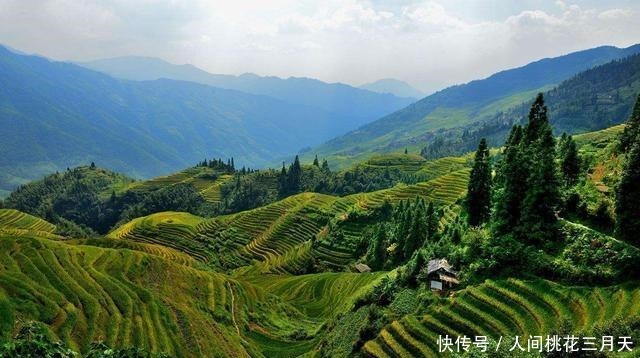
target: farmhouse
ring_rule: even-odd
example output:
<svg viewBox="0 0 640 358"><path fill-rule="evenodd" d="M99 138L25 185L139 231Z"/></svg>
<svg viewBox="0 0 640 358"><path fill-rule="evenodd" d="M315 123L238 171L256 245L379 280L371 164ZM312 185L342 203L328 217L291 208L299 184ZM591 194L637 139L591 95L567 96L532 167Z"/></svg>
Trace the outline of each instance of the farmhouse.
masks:
<svg viewBox="0 0 640 358"><path fill-rule="evenodd" d="M427 276L432 290L441 291L450 289L455 285L459 284L457 272L452 269L452 267L444 257L440 259L429 260L427 270L428 268Z"/></svg>

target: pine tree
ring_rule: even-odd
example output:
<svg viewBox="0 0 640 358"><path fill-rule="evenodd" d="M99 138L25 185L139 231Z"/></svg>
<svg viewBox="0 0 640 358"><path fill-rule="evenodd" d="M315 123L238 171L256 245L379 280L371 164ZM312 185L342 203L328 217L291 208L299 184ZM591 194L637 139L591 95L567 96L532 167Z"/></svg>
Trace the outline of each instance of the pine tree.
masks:
<svg viewBox="0 0 640 358"><path fill-rule="evenodd" d="M426 210L426 236L423 245L427 243L430 239L432 241L437 241L438 237L438 233L439 227L440 216L434 206L433 202L430 202Z"/></svg>
<svg viewBox="0 0 640 358"><path fill-rule="evenodd" d="M405 247L409 239L409 235L413 221L411 207L408 203L404 210L398 214L399 220L396 221L395 235L396 244L396 248L394 252L394 256L396 263L404 262L405 258Z"/></svg>
<svg viewBox="0 0 640 358"><path fill-rule="evenodd" d="M640 135L633 140L631 151L628 155L620 181L616 189L616 204L615 208L616 216L615 234L618 239L631 243L635 245L640 245L640 141Z"/></svg>
<svg viewBox="0 0 640 358"><path fill-rule="evenodd" d="M623 132L620 137L620 150L623 152L630 152L635 140L640 137L640 94L639 94L633 109L631 116L628 120L625 128Z"/></svg>
<svg viewBox="0 0 640 358"><path fill-rule="evenodd" d="M409 232L407 233L406 240L403 247L403 255L404 259L410 258L414 252L424 244L427 238L429 228L428 227L426 210L423 201L417 199L414 205Z"/></svg>
<svg viewBox="0 0 640 358"><path fill-rule="evenodd" d="M328 163L326 159L323 159L321 168L323 172L328 173L330 172L330 169Z"/></svg>
<svg viewBox="0 0 640 358"><path fill-rule="evenodd" d="M538 93L533 103L528 116L528 122L524 129L524 143L528 145L534 142L543 135L542 133L549 124L547 114L547 108L544 103L543 93Z"/></svg>
<svg viewBox="0 0 640 358"><path fill-rule="evenodd" d="M468 212L468 223L472 226L478 226L488 221L490 216L491 200L491 167L489 150L486 141L483 137L479 144L478 150L476 151L473 168L470 175L470 179L468 185L468 191L466 204Z"/></svg>
<svg viewBox="0 0 640 358"><path fill-rule="evenodd" d="M291 165L287 174L288 188L289 193L298 193L300 190L302 171L298 155L296 155L294 161Z"/></svg>
<svg viewBox="0 0 640 358"><path fill-rule="evenodd" d="M282 197L286 195L288 191L288 186L287 188L288 183L287 178L287 172L286 170L284 161L283 160L282 167L282 168L278 176L278 192L280 197Z"/></svg>
<svg viewBox="0 0 640 358"><path fill-rule="evenodd" d="M547 111L542 94L539 94L531 109L529 116L529 121L525 129L525 140L524 155L521 159L521 163L529 173L524 187L526 193L522 205L520 219L516 232L530 243L535 244L542 243L557 239L557 219L556 210L560 202L559 184L556 173L555 156L555 140L547 116Z"/></svg>
<svg viewBox="0 0 640 358"><path fill-rule="evenodd" d="M405 155L408 154L408 150L409 149L405 148L404 153Z"/></svg>
<svg viewBox="0 0 640 358"><path fill-rule="evenodd" d="M503 158L499 166L496 178L496 187L495 194L493 199L494 207L492 231L497 237L511 232L515 229L520 219L521 205L524 195L524 189L526 184L527 174L526 169L521 165L523 158L522 148L523 130L521 126L515 125L512 129L503 153Z"/></svg>
<svg viewBox="0 0 640 358"><path fill-rule="evenodd" d="M571 136L567 136L561 139L560 150L561 170L564 181L566 185L571 186L575 184L580 173L580 161L575 141L573 140Z"/></svg>
<svg viewBox="0 0 640 358"><path fill-rule="evenodd" d="M386 227L381 224L375 226L373 234L373 240L372 244L369 248L367 255L369 266L374 270L379 270L383 268L386 257L387 236Z"/></svg>
<svg viewBox="0 0 640 358"><path fill-rule="evenodd" d="M314 166L319 167L319 163L317 155L316 154L313 162L313 164Z"/></svg>

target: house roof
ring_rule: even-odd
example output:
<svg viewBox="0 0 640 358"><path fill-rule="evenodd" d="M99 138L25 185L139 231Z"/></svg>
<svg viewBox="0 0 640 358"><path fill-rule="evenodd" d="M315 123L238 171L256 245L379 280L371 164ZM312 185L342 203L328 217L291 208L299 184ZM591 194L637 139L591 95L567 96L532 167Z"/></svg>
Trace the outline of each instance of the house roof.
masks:
<svg viewBox="0 0 640 358"><path fill-rule="evenodd" d="M356 270L357 270L361 273L366 272L370 272L371 270L371 269L368 265L360 263L359 263L355 265Z"/></svg>
<svg viewBox="0 0 640 358"><path fill-rule="evenodd" d="M428 270L427 274L430 274L437 271L441 269L444 269L445 271L454 275L457 275L457 272L452 269L452 267L445 258L440 258L442 259L434 259L429 261L428 264Z"/></svg>

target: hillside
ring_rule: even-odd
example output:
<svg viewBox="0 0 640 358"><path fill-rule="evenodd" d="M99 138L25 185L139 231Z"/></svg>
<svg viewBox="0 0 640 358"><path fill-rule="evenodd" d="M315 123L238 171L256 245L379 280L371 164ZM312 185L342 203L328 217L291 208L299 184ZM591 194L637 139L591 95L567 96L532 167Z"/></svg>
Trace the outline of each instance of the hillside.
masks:
<svg viewBox="0 0 640 358"><path fill-rule="evenodd" d="M175 65L157 58L139 57L117 57L119 58L103 59L78 64L87 68L105 73L113 77L138 81L155 80L162 78L199 83L221 88L235 90L252 94L268 96L288 103L312 107L330 113L334 120L331 127L333 136L344 133L401 108L413 102L414 98L401 98L406 97L365 90L339 83L326 83L315 79L290 77L285 79L272 76L260 76L248 73L238 76L230 75L212 74L189 64Z"/></svg>
<svg viewBox="0 0 640 358"><path fill-rule="evenodd" d="M588 132L605 128L621 123L629 117L638 92L640 92L640 55L635 55L608 63L580 73L548 91L544 92L555 133L559 135L563 132L571 134ZM483 137L487 139L490 145L501 145L513 124L525 122L530 102L527 101L479 122L440 131L432 136L433 140L425 143L422 154L428 157L449 156L465 153L473 150L473 146Z"/></svg>
<svg viewBox="0 0 640 358"><path fill-rule="evenodd" d="M91 343L100 340L111 346L135 346L176 356L194 357L201 356L260 356L259 345L252 340L256 339L278 342L281 350L286 351L291 335L297 330L314 330L317 323L307 318L307 314L256 285L221 274L196 268L174 261L180 254L167 248L157 247L163 257L135 250L93 246L89 244L76 244L36 237L19 236L0 233L0 241L3 251L2 263L5 268L0 274L0 299L2 338L12 330L14 319L39 321L47 324L54 334L75 350L85 351ZM372 275L353 286L355 290L370 283L380 275ZM239 333L257 331L254 335L242 338ZM179 285L165 285L166 282L179 282ZM341 302L348 303L348 293ZM345 308L336 308L336 313Z"/></svg>
<svg viewBox="0 0 640 358"><path fill-rule="evenodd" d="M591 189L614 185L622 164L614 148L622 126L576 136L575 141L585 164L580 181L574 188L588 212L564 213L560 224L563 241L552 251L536 256L535 264L545 269L495 271L495 267L483 267L485 251L492 246L484 228L468 228L463 225L466 213L463 204L469 178L470 156L429 159L407 154L380 155L356 166L374 178L387 176L393 169L412 177L415 183L398 182L389 188L341 196L303 192L254 209L208 218L184 212L164 211L138 217L113 229L108 235L82 238L59 235L56 225L13 209L0 209L0 326L3 332L14 332L31 319L44 324L54 337L75 350L85 353L92 342L103 341L110 347L135 347L176 356L248 356L283 357L307 355L336 356L434 356L438 334L503 336L579 332L592 335L593 330L631 327L626 318L640 312L638 282L630 279L637 268L640 250L592 228L589 217L595 203L613 199L609 190ZM369 250L380 225L403 225L394 220L426 203L434 203L436 231L415 254L370 273L357 273L354 263L370 262ZM125 177L98 168L82 167L62 174L101 184L97 195L143 195L186 185L204 197L218 180L231 181L210 166L197 166L172 175L144 182L132 182ZM427 252L431 255L448 251L464 278L463 286L450 295L438 296L422 285L409 283L420 279L419 258ZM27 186L33 193L48 186ZM340 175L357 172L354 167Z"/></svg>
<svg viewBox="0 0 640 358"><path fill-rule="evenodd" d="M4 85L0 91L0 129L4 135L0 150L5 153L0 160L0 188L3 194L28 181L56 171L92 162L137 178L166 174L189 165L205 157L234 157L238 165L258 166L270 160L321 142L364 123L350 117L359 111L355 100L345 117L316 106L288 102L270 97L217 88L199 84L165 79L141 82L120 80L68 63L54 62L40 57L20 55L0 47L0 79ZM366 108L364 117L377 116L393 109L364 105L359 108ZM378 95L370 93L375 103L386 103Z"/></svg>
<svg viewBox="0 0 640 358"><path fill-rule="evenodd" d="M308 160L316 154L331 161L336 168L346 167L353 163L367 158L374 153L400 151L407 147L416 152L446 129L457 128L493 118L499 113L520 105L534 97L537 92L549 90L563 81L581 72L617 59L623 58L639 52L640 46L636 45L623 49L607 46L577 52L559 57L540 60L521 67L500 72L481 80L477 80L461 85L453 86L428 96L405 108L375 121L345 135L331 140L311 150L303 157ZM626 118L617 118L617 124ZM597 130L609 125L604 123Z"/></svg>

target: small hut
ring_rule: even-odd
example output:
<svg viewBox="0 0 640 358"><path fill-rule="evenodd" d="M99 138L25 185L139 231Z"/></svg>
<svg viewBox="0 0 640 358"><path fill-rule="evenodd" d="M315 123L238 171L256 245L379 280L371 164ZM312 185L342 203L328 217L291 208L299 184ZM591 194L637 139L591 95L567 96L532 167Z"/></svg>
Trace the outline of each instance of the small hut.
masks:
<svg viewBox="0 0 640 358"><path fill-rule="evenodd" d="M371 268L367 265L362 263L359 263L355 265L356 270L360 273L371 272Z"/></svg>
<svg viewBox="0 0 640 358"><path fill-rule="evenodd" d="M427 278L428 278L431 290L440 291L446 291L459 284L458 277L458 273L452 269L452 267L444 257L440 259L433 259L428 262L428 269Z"/></svg>

